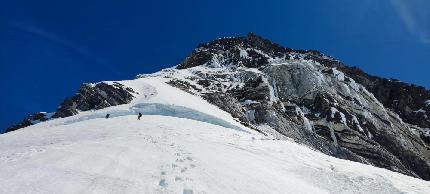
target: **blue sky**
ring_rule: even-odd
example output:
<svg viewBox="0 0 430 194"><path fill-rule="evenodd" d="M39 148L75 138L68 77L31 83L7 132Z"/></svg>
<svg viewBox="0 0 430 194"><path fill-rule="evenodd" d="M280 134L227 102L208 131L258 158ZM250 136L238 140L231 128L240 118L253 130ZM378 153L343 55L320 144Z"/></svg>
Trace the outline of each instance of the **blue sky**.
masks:
<svg viewBox="0 0 430 194"><path fill-rule="evenodd" d="M304 0L300 1L274 0L257 1L249 0L229 0L149 1L137 0L119 1L107 0L41 1L0 0L0 130L18 121L31 113L41 111L54 111L59 103L69 96L73 95L81 83L111 80L132 79L136 74L152 72L180 63L200 42L205 42L219 37L243 35L249 32L254 32L287 47L299 49L316 49L335 57L352 66L358 66L372 74L401 80L430 88L429 74L430 70L430 0L361 0Z"/></svg>

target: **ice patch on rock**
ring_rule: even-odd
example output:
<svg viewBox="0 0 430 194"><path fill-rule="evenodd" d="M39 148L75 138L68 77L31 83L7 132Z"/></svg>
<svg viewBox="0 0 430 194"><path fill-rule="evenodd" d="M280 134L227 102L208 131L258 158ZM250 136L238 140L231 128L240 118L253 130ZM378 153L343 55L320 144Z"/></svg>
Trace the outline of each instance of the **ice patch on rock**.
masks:
<svg viewBox="0 0 430 194"><path fill-rule="evenodd" d="M425 128L423 131L423 135L426 137L430 137L430 128Z"/></svg>
<svg viewBox="0 0 430 194"><path fill-rule="evenodd" d="M240 102L242 106L243 105L249 105L253 104L257 104L261 103L256 101L250 100L246 100L242 102Z"/></svg>
<svg viewBox="0 0 430 194"><path fill-rule="evenodd" d="M337 137L336 137L333 124L330 122L329 123L330 135L335 145L338 146Z"/></svg>
<svg viewBox="0 0 430 194"><path fill-rule="evenodd" d="M240 48L240 57L243 58L248 58L248 54L246 50Z"/></svg>
<svg viewBox="0 0 430 194"><path fill-rule="evenodd" d="M248 119L252 122L256 121L255 120L255 110L248 110L247 112L246 110L246 115Z"/></svg>
<svg viewBox="0 0 430 194"><path fill-rule="evenodd" d="M345 74L342 72L337 70L336 68L332 68L334 75L339 81L345 81Z"/></svg>

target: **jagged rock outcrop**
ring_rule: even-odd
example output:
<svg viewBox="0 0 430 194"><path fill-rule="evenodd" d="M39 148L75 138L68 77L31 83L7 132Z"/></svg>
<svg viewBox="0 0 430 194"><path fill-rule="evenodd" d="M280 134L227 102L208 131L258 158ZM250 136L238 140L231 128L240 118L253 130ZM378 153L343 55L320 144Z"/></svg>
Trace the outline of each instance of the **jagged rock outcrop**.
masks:
<svg viewBox="0 0 430 194"><path fill-rule="evenodd" d="M95 110L102 109L107 107L119 105L129 103L133 100L135 92L130 88L126 87L118 82L109 83L103 82L95 84L82 84L75 96L66 99L58 108L56 112L48 114L44 113L37 113L28 117L18 124L5 130L6 133L12 131L54 118L62 118L72 116L77 114L81 111Z"/></svg>
<svg viewBox="0 0 430 194"><path fill-rule="evenodd" d="M172 78L170 84L203 97L245 123L265 132L278 133L326 153L337 157L366 163L430 180L430 149L428 143L428 121L427 113L429 106L430 92L421 87L368 75L357 68L347 66L335 59L316 51L294 50L277 45L254 34L243 37L219 39L199 46L174 70L170 74ZM181 71L189 72L182 76Z"/></svg>
<svg viewBox="0 0 430 194"><path fill-rule="evenodd" d="M101 109L112 106L129 103L134 98L133 93L136 93L130 88L124 87L123 85L117 82L113 82L112 84L102 82L97 84L83 84L78 91L75 96L67 99L61 104L56 112L52 117L57 118L62 117L60 118L71 116L76 114L80 111L95 110Z"/></svg>
<svg viewBox="0 0 430 194"><path fill-rule="evenodd" d="M430 91L421 86L405 83L395 79L390 79L382 78L370 75L364 72L360 69L356 67L350 67L337 60L331 58L327 58L317 51L309 52L301 51L307 54L307 58L318 62L328 67L333 67L346 74L346 75L365 87L369 91L386 107L398 114L404 121L425 128L430 128L430 100Z"/></svg>
<svg viewBox="0 0 430 194"><path fill-rule="evenodd" d="M219 64L217 62L220 64L235 64L247 67L259 67L268 63L270 59L284 58L287 53L292 50L281 46L254 34L250 33L247 37L227 38L223 38L204 44L199 45L197 49L178 66L178 69L184 69L210 63L215 64ZM263 53L258 51L266 51ZM221 61L215 61L220 59Z"/></svg>
<svg viewBox="0 0 430 194"><path fill-rule="evenodd" d="M27 117L22 121L20 123L6 129L5 132L5 133L17 130L34 124L48 120L52 115L53 114L48 114L44 112L41 112L37 113L30 115Z"/></svg>

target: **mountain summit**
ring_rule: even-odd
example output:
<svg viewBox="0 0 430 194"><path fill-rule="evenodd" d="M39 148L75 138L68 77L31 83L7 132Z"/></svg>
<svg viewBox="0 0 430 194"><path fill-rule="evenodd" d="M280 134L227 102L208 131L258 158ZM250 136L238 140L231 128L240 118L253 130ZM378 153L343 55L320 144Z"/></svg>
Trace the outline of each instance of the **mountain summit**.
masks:
<svg viewBox="0 0 430 194"><path fill-rule="evenodd" d="M336 59L313 50L308 51L285 48L250 32L247 37L224 38L200 45L176 68L187 69L192 74L182 77L172 76L171 84L191 93L202 96L207 100L240 119L243 123L260 131L266 131L260 126L269 126L282 136L286 136L330 155L341 158L370 164L430 180L429 130L430 124L428 117L430 93L425 88L400 82L368 75L356 67L349 67Z"/></svg>
<svg viewBox="0 0 430 194"><path fill-rule="evenodd" d="M232 170L241 171L234 175L221 174L228 178L241 178L251 166L262 169L270 168L263 177L270 177L284 165L293 168L284 172L307 178L314 176L321 179L328 178L347 188L365 187L378 188L375 184L384 185L379 191L390 193L398 191L386 182L400 180L418 180L410 178L390 179L388 175L377 174L385 178L376 178L371 175L364 175L353 170L352 178L345 178L345 169L337 173L338 165L318 170L307 169L302 165L310 163L311 168L317 166L313 162L325 164L321 159L334 157L366 164L357 164L342 160L341 164L368 169L370 165L430 181L430 122L428 118L430 110L430 92L424 88L394 80L369 75L355 67L350 67L332 57L313 50L297 50L286 48L252 33L244 37L223 38L199 45L180 65L151 74L138 75L135 80L83 84L76 95L64 101L55 113L38 113L30 116L21 123L7 129L8 134L0 136L7 151L0 152L0 158L8 157L16 151L22 152L27 156L25 139L36 138L32 142L46 149L43 135L53 135L47 138L55 144L64 144L64 149L79 147L79 138L88 139L92 142L104 137L129 148L133 143L127 144L127 138L137 142L143 137L152 151L146 153L144 148L136 148L139 154L160 154L156 149L171 151L169 145L185 158L176 159L188 162L190 166L183 167L184 172L194 167L193 158L187 159L185 148L193 154L219 162L225 171L227 165L233 165ZM177 164L165 164L161 161L152 161L163 163L160 182L155 191L165 191L169 184L173 184L175 192L183 183L171 183L176 181L184 181L184 177L179 176L173 180L163 178L167 172L176 173ZM206 188L194 185L197 190L206 190L213 186L198 174L189 175L202 178L190 184L203 181ZM202 165L213 170L221 167L201 157ZM144 114L142 127L130 118L140 112ZM242 168L237 165L235 157L236 151L246 165ZM284 156L300 158L298 163L289 158L283 165ZM420 183L425 189L415 191L425 193L429 191L429 185ZM213 157L202 152L212 150L219 155ZM216 175L215 171L208 172L201 169L208 177ZM369 182L358 184L360 175ZM277 180L287 175L280 173L275 176ZM117 151L114 161L121 155L119 146ZM140 184L123 180L120 184ZM279 193L298 191L279 189ZM327 187L313 182L315 188ZM246 185L238 185L246 194ZM318 155L319 160L310 156L314 153ZM197 149L192 143L196 143L202 150ZM335 188L329 188L330 192L337 192ZM371 192L360 188L358 192ZM18 158L17 166L23 165ZM137 161L146 159L133 157ZM127 160L134 154L128 153ZM106 179L103 184L114 180ZM268 183L267 188L276 186ZM106 114L110 115L110 119L105 119ZM92 150L97 147L86 146ZM64 165L57 161L55 165ZM189 193L193 190L183 190Z"/></svg>

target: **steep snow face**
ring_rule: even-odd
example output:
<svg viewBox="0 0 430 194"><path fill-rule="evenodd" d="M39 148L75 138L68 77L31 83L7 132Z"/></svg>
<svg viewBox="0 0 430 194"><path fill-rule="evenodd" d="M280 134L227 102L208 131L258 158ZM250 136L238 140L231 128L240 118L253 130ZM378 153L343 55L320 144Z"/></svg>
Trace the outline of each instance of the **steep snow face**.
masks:
<svg viewBox="0 0 430 194"><path fill-rule="evenodd" d="M81 112L77 115L48 121L5 134L0 136L0 183L0 193L391 193L430 193L430 183L425 181L371 166L334 158L288 140L272 140L275 137L263 135L238 123L231 115L208 103L201 98L167 85L165 78L153 77L120 82L138 93L132 103L94 111ZM142 120L137 120L136 113L141 111L151 115L143 115ZM112 117L108 119L99 117L111 112ZM266 125L266 131L274 130ZM256 104L249 101L247 105Z"/></svg>

